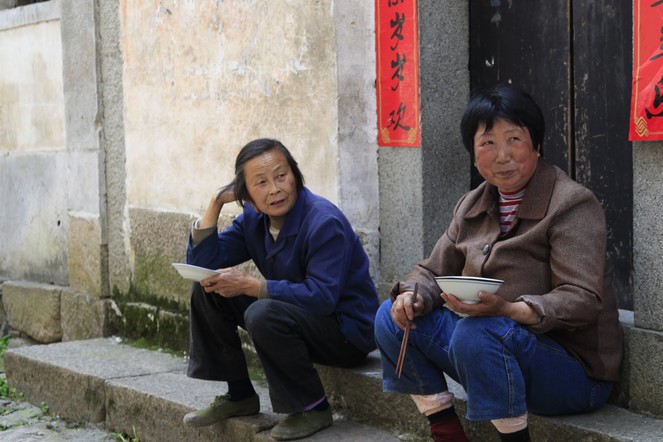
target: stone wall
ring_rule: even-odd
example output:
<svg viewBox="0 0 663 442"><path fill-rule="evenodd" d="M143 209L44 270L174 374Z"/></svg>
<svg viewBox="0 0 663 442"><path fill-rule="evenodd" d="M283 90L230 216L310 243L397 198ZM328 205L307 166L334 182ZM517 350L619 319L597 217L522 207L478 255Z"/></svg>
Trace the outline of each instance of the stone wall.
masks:
<svg viewBox="0 0 663 442"><path fill-rule="evenodd" d="M16 320L11 325L43 341L80 339L118 332L150 334L169 321L180 327L187 315L190 282L180 279L169 263L183 261L190 222L203 211L213 192L232 178L235 155L243 144L256 137L277 137L289 147L303 170L308 188L340 205L358 231L370 256L372 276L379 278L378 186L374 118L372 5L348 0L270 2L266 0L215 2L206 1L84 2L54 0L0 12L1 65L13 67L0 73L0 115L0 190L3 202L15 209L0 212L0 284L5 280L6 303ZM48 320L61 326L46 338L38 334L25 322L34 296L54 304ZM240 211L236 204L225 206L221 228Z"/></svg>
<svg viewBox="0 0 663 442"><path fill-rule="evenodd" d="M66 206L68 176L65 139L62 75L62 55L57 3L50 3L0 11L0 126L0 200L3 206L0 212L0 279L18 278L44 283L68 284L68 255L67 251L68 221Z"/></svg>

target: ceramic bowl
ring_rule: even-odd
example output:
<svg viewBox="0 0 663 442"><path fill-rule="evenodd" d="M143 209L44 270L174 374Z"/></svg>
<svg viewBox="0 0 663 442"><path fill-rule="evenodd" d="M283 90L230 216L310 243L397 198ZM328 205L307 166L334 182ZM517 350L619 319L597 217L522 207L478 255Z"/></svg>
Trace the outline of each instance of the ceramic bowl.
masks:
<svg viewBox="0 0 663 442"><path fill-rule="evenodd" d="M469 304L473 304L479 302L478 293L481 289L494 294L498 290L503 283L503 280L478 277L456 276L444 276L442 277L435 277L436 282L443 292L454 296L464 303Z"/></svg>
<svg viewBox="0 0 663 442"><path fill-rule="evenodd" d="M183 278L191 280L200 282L202 280L219 274L219 271L209 269L187 264L181 263L172 263L172 265L178 272Z"/></svg>

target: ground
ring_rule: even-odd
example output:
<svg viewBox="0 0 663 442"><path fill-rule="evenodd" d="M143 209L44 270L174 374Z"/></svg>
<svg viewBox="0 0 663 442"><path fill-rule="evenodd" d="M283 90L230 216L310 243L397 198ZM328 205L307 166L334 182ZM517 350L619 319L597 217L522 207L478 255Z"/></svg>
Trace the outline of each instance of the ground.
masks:
<svg viewBox="0 0 663 442"><path fill-rule="evenodd" d="M50 416L47 412L46 407L39 407L20 400L0 399L0 439L4 442L62 442L66 441L85 442L91 442L102 441L106 442L127 440L131 439L118 435L111 434L98 427L85 423L81 424L68 422L56 416Z"/></svg>

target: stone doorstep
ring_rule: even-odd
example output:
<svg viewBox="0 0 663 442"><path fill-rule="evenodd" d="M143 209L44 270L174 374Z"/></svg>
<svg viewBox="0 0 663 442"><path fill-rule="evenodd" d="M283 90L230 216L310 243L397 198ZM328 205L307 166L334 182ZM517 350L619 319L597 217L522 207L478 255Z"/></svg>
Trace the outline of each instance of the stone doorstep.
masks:
<svg viewBox="0 0 663 442"><path fill-rule="evenodd" d="M407 395L383 393L381 389L381 368L379 354L376 350L369 356L369 360L363 366L351 369L341 369L324 366L317 366L332 404L343 414L343 407L355 420L369 424L383 428L408 440L428 440L427 423ZM663 442L663 420L631 412L615 405L607 404L596 412L576 415L558 416L545 416L529 415L530 433L533 441L540 442L580 441L593 442ZM455 395L455 407L470 440L485 442L498 442L499 440L493 426L488 422L469 421L464 418L467 398L462 386L448 378L449 389Z"/></svg>
<svg viewBox="0 0 663 442"><path fill-rule="evenodd" d="M137 435L142 442L177 440L269 440L268 431L281 416L272 413L265 385L258 385L263 411L260 415L234 419L205 429L191 429L180 424L184 413L208 404L216 394L225 391L223 383L193 380L186 377L184 360L160 352L143 350L120 344L112 338L23 347L8 350L4 357L8 382L33 403L45 402L53 413L74 420L105 423L107 430ZM341 369L317 366L336 413L334 426L308 439L316 441L387 441L392 440L421 441L428 440L426 422L407 395L382 394L378 354L373 352L365 365L354 369ZM574 416L548 417L531 416L531 433L535 441L639 442L663 441L663 421L635 414L611 404L594 413ZM471 440L485 442L498 441L494 430L488 422L463 422ZM456 406L461 417L465 410L465 394L457 384L452 383L451 389L456 396Z"/></svg>

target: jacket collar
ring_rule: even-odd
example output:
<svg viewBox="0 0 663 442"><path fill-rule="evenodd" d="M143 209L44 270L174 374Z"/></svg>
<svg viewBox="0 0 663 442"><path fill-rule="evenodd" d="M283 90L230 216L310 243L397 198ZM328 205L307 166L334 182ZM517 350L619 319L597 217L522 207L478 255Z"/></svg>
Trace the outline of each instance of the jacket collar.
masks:
<svg viewBox="0 0 663 442"><path fill-rule="evenodd" d="M290 236L298 233L303 219L304 211L309 195L309 191L304 187L297 195L297 200L294 207L287 215L281 230L284 235L282 236Z"/></svg>
<svg viewBox="0 0 663 442"><path fill-rule="evenodd" d="M545 216L553 192L556 175L556 168L542 158L539 158L536 169L529 183L524 197L518 212L518 218L525 219L541 219ZM495 210L499 196L497 188L485 181L477 190L484 188L481 194L465 216L465 218L473 218L488 212Z"/></svg>

